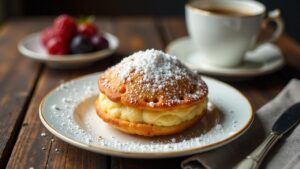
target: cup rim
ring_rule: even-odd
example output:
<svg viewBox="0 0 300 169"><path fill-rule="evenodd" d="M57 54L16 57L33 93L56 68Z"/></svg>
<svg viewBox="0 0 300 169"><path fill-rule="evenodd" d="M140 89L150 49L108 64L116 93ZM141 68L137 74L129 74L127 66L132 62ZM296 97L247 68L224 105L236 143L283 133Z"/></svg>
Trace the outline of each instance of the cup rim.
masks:
<svg viewBox="0 0 300 169"><path fill-rule="evenodd" d="M207 1L201 0L197 0L199 1L190 1L185 4L185 7L190 9L203 15L212 16L230 17L243 18L251 17L255 17L266 14L265 13L266 9L265 5L257 1L253 1L247 0L248 1L234 0L227 1L225 0L211 0ZM239 4L253 4L258 6L263 9L260 11L262 12L257 12L253 14L249 15L237 16L239 15L224 15L207 11L194 6L195 4L200 2L208 3L212 3L216 2L226 4L230 3Z"/></svg>

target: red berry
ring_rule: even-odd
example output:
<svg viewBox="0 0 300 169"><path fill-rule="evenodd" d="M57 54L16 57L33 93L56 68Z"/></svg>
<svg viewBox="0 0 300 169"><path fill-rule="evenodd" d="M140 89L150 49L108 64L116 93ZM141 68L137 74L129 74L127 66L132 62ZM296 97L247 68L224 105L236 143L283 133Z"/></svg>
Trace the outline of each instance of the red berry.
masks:
<svg viewBox="0 0 300 169"><path fill-rule="evenodd" d="M46 46L46 45L50 39L54 37L54 32L52 28L51 27L47 27L49 28L44 29L41 34L40 38L43 45Z"/></svg>
<svg viewBox="0 0 300 169"><path fill-rule="evenodd" d="M59 37L55 37L53 38L52 38L48 41L47 46L48 53L54 55L61 55L68 54L68 50L69 51L67 43L60 38Z"/></svg>
<svg viewBox="0 0 300 169"><path fill-rule="evenodd" d="M98 33L98 32L97 28L95 24L91 23L87 22L89 23L83 23L78 26L78 32L82 35L87 37L90 38Z"/></svg>
<svg viewBox="0 0 300 169"><path fill-rule="evenodd" d="M76 23L72 17L68 15L61 15L55 19L54 22L53 27L55 36L59 37L64 41L69 42L77 33L77 28Z"/></svg>

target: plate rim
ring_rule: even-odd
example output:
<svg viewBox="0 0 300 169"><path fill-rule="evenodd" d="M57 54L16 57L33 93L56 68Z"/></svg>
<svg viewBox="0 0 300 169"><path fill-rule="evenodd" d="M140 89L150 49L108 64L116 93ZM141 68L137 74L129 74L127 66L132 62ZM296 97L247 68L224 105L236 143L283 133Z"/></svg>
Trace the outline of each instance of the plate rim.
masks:
<svg viewBox="0 0 300 169"><path fill-rule="evenodd" d="M233 70L235 69L223 67L223 68L218 69L220 70L214 69L206 69L202 67L190 65L191 64L185 64L189 67L193 69L195 69L205 74L210 75L216 76L231 77L254 77L263 75L271 73L276 71L280 69L286 65L286 61L284 57L281 49L272 43L265 43L269 45L270 45L278 50L280 54L280 61L273 63L272 68L266 69L260 70L262 69L251 69L256 71L251 71L245 72L245 71L225 72L221 71L224 70ZM188 36L182 36L184 37L180 37L172 41L166 46L165 51L166 53L170 53L171 48L177 43L181 41L186 41L192 39Z"/></svg>
<svg viewBox="0 0 300 169"><path fill-rule="evenodd" d="M79 148L94 152L112 156L123 157L127 158L148 159L165 158L169 158L185 156L198 153L203 153L216 148L220 147L237 139L247 131L250 127L254 120L255 113L254 112L250 102L249 101L246 96L237 89L232 86L228 84L210 77L204 76L200 76L205 78L216 82L221 83L232 89L236 92L242 97L243 97L247 104L250 112L250 117L243 127L235 133L224 139L209 145L182 150L169 152L143 152L123 151L117 150L112 148L95 146L91 144L83 143L68 137L62 134L58 131L51 127L51 125L44 119L42 108L46 99L52 94L57 91L60 85L54 88L47 93L43 98L40 103L39 108L39 117L43 125L47 128L49 132L67 143ZM100 75L103 72L97 72L95 73L89 74L78 77L62 83L65 84L90 76Z"/></svg>
<svg viewBox="0 0 300 169"><path fill-rule="evenodd" d="M36 32L26 36L19 41L17 47L20 53L24 56L31 59L44 62L68 63L72 62L81 61L92 61L98 59L104 58L116 51L116 50L119 46L119 42L118 38L114 35L108 32L101 32L103 33L105 37L109 37L108 40L112 38L115 43L115 45L111 48L106 49L98 51L82 54L73 54L63 55L66 57L61 57L61 55L53 55L38 53L31 50L30 50L24 46L24 43L30 39L40 36L41 32ZM53 56L54 57L49 57L49 56ZM84 55L86 56L81 56Z"/></svg>

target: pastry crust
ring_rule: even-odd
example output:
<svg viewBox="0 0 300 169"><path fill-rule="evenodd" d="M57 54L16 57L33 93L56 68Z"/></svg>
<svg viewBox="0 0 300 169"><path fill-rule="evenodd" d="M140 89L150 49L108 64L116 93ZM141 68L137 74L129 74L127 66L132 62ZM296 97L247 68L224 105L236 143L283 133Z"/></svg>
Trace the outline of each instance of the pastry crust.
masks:
<svg viewBox="0 0 300 169"><path fill-rule="evenodd" d="M98 116L107 123L111 126L122 131L130 134L134 134L144 136L152 136L169 135L178 133L188 128L193 125L197 122L205 115L207 110L205 108L204 112L190 120L188 120L178 125L171 126L167 127L163 126L159 126L143 123L135 123L124 120L122 120L117 118L113 118L109 117L106 113L102 111L99 102L98 104L99 99L97 99L96 102L96 111Z"/></svg>
<svg viewBox="0 0 300 169"><path fill-rule="evenodd" d="M145 109L159 111L181 108L186 108L202 102L206 99L208 93L208 89L206 84L196 72L194 72L181 63L177 58L163 53L166 57L145 56L147 51L139 56L135 56L135 54L125 59L115 66L110 68L100 75L98 82L98 86L101 92L107 97L114 102L120 103L127 106L141 109ZM162 55L162 51L155 51L158 56Z"/></svg>

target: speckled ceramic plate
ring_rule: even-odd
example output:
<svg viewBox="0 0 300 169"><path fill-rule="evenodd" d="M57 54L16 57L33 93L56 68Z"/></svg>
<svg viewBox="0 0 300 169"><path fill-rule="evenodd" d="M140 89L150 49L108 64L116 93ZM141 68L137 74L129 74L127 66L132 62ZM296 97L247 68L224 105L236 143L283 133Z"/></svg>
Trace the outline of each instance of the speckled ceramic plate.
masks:
<svg viewBox="0 0 300 169"><path fill-rule="evenodd" d="M103 36L108 40L109 44L109 48L107 49L102 50L94 52L82 54L64 55L58 55L60 56L53 55L49 55L45 49L40 42L40 33L36 33L29 35L20 41L18 45L18 49L24 56L37 61L43 62L50 67L58 69L65 69L76 68L85 66L110 55L118 48L119 44L118 38L109 33L105 32L103 32Z"/></svg>
<svg viewBox="0 0 300 169"><path fill-rule="evenodd" d="M189 37L184 37L177 39L169 44L166 49L166 52L176 56L183 62L191 68L196 69L203 74L220 77L229 77L237 79L242 78L248 78L266 74L271 73L283 67L285 63L285 61L281 51L278 47L270 43L264 44L255 50L250 52L247 52L244 61L241 65L234 67L221 67L210 65L204 62L194 48L194 45Z"/></svg>
<svg viewBox="0 0 300 169"><path fill-rule="evenodd" d="M96 152L116 156L135 158L164 158L182 156L202 152L219 147L237 138L249 128L254 116L251 106L248 101L239 91L225 83L206 77L202 77L209 87L209 111L196 125L185 131L179 134L161 137L142 137L123 133L109 126L100 119L96 114L94 104L98 94L97 81L100 73L96 73L79 78L63 84L52 91L44 98L40 105L39 115L42 122L49 131L61 139L77 147Z"/></svg>

